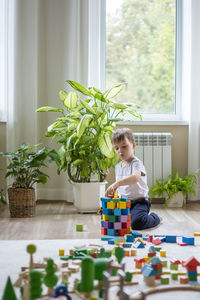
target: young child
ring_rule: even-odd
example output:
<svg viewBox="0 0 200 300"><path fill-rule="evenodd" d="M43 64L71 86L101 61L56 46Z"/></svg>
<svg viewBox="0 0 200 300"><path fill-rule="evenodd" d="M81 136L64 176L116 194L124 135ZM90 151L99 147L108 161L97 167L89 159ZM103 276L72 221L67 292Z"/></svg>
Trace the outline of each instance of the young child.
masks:
<svg viewBox="0 0 200 300"><path fill-rule="evenodd" d="M115 131L112 136L112 143L115 151L121 161L116 165L115 170L116 181L106 189L105 196L114 195L117 190L119 197L128 197L131 201L131 224L132 228L137 230L149 228L157 226L161 220L157 214L153 212L149 214L151 203L148 198L147 174L144 166L142 162L138 158L134 156L134 151L136 144L134 140L134 136L131 130L127 128L122 128Z"/></svg>

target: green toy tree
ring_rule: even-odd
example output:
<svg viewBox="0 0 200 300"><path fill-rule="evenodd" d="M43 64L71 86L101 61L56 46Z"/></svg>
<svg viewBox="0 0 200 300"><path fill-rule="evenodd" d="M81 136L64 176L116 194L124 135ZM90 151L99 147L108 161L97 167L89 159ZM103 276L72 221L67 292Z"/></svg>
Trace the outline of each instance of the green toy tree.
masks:
<svg viewBox="0 0 200 300"><path fill-rule="evenodd" d="M17 300L17 299L12 283L10 277L8 277L6 285L4 291L3 295L2 300Z"/></svg>
<svg viewBox="0 0 200 300"><path fill-rule="evenodd" d="M120 264L122 260L125 255L125 252L123 248L121 247L116 247L115 251L115 255L117 259L119 264Z"/></svg>
<svg viewBox="0 0 200 300"><path fill-rule="evenodd" d="M29 271L30 270L34 269L33 268L33 253L37 252L36 251L36 246L33 244L29 244L26 249L28 251L26 252L30 254Z"/></svg>
<svg viewBox="0 0 200 300"><path fill-rule="evenodd" d="M46 274L43 279L44 284L48 287L48 294L49 294L53 291L53 287L57 284L58 280L58 276L55 274L56 270L56 268L53 260L49 258L47 261L46 272Z"/></svg>
<svg viewBox="0 0 200 300"><path fill-rule="evenodd" d="M42 272L35 270L31 270L30 273L29 277L30 295L30 300L34 300L38 298L41 298L42 294Z"/></svg>

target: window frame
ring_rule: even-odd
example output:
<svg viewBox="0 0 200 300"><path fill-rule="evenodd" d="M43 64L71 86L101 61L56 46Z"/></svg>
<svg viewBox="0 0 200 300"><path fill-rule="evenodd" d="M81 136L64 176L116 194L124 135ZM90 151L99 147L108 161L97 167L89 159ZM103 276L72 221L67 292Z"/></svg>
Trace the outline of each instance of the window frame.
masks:
<svg viewBox="0 0 200 300"><path fill-rule="evenodd" d="M139 120L133 117L132 116L130 120L130 115L124 117L124 121L119 122L123 124L125 123L138 122L140 123L144 121L154 123L163 121L168 123L173 122L185 122L182 112L183 110L183 104L181 100L182 98L182 44L183 12L183 7L182 0L176 0L176 31L175 64L175 114L152 114L142 113L142 121L137 121ZM106 75L105 77L106 71L106 0L102 0L101 3L101 59L101 89L105 91L106 83Z"/></svg>
<svg viewBox="0 0 200 300"><path fill-rule="evenodd" d="M6 109L7 89L7 51L8 47L7 42L7 29L8 31L7 22L8 1L4 0L0 0L0 20L1 24L0 25L1 29L0 36L1 41L0 42L1 46L0 59L0 65L2 66L0 69L0 78L2 78L1 82L0 83L0 122L6 122L7 109Z"/></svg>

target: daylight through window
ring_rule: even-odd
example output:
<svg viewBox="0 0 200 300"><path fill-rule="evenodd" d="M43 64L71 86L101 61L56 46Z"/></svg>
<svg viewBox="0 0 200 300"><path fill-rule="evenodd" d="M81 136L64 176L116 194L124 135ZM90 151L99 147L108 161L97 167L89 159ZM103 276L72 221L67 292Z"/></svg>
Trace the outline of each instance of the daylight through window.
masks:
<svg viewBox="0 0 200 300"><path fill-rule="evenodd" d="M176 0L106 0L106 88L122 82L125 84L125 88L116 101L122 102L132 102L140 106L142 113L157 114L176 114L175 72L176 44Z"/></svg>

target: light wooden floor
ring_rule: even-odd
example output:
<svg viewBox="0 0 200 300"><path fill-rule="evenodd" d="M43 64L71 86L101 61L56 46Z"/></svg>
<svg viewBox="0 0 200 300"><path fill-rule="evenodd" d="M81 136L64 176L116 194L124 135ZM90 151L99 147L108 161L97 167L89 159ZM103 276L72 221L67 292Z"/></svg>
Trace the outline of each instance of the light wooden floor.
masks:
<svg viewBox="0 0 200 300"><path fill-rule="evenodd" d="M74 239L101 238L100 228L101 230L100 216L96 214L79 214L72 204L58 201L52 202L48 201L47 203L42 202L37 204L36 209L36 217L32 218L13 219L9 217L8 207L0 210L0 240L12 240L51 239ZM200 203L190 203L183 209L174 209L164 208L162 204L153 204L151 210L159 214L163 219L163 223L154 228L142 231L143 233L162 234L190 235L196 231L200 232ZM76 232L76 224L81 223L84 225L84 232Z"/></svg>

